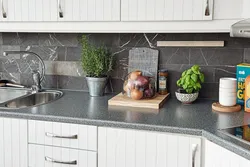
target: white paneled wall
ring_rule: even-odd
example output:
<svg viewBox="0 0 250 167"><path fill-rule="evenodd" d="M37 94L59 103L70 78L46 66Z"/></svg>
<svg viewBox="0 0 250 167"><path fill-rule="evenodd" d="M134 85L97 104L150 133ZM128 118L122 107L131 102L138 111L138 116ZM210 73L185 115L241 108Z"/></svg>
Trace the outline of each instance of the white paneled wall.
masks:
<svg viewBox="0 0 250 167"><path fill-rule="evenodd" d="M27 164L28 158L27 160L28 155L27 126L27 120L16 119L6 118L0 118L0 167L26 167L29 165Z"/></svg>
<svg viewBox="0 0 250 167"><path fill-rule="evenodd" d="M250 161L228 150L222 147L207 140L205 142L205 167L250 167Z"/></svg>
<svg viewBox="0 0 250 167"><path fill-rule="evenodd" d="M97 167L97 154L96 152L86 151L81 150L64 148L47 146L30 144L29 147L29 167ZM51 158L49 159L57 162L55 162L47 161L45 158ZM69 163L76 163L71 165Z"/></svg>
<svg viewBox="0 0 250 167"><path fill-rule="evenodd" d="M64 17L62 18L58 17L58 21L120 21L120 0L60 0Z"/></svg>
<svg viewBox="0 0 250 167"><path fill-rule="evenodd" d="M124 21L169 21L174 20L178 21L185 20L212 20L213 12L213 0L121 0L121 20ZM209 16L205 16L205 12L207 1L209 1L209 6L210 14Z"/></svg>
<svg viewBox="0 0 250 167"><path fill-rule="evenodd" d="M35 22L46 21L50 22L53 21L120 21L120 0L2 0L3 2L2 7L0 7L0 21L18 22L37 21ZM62 12L64 17L59 17L59 13L60 9ZM8 17L4 18L2 13L6 11L7 16Z"/></svg>
<svg viewBox="0 0 250 167"><path fill-rule="evenodd" d="M5 21L56 21L57 19L58 9L57 0L2 0L3 2L2 6L0 9L1 14L0 19L0 20ZM7 17L5 19L2 14L4 9L6 12Z"/></svg>
<svg viewBox="0 0 250 167"><path fill-rule="evenodd" d="M29 143L46 145L71 148L89 150L96 151L97 149L97 127L95 126L72 124L53 122L52 122L30 120L28 121L29 133L29 137L28 139ZM66 137L75 136L73 135L77 135L77 139L70 139ZM60 136L58 137L47 136L46 133L50 133L52 135ZM65 137L67 138L62 138Z"/></svg>
<svg viewBox="0 0 250 167"><path fill-rule="evenodd" d="M201 139L196 137L184 136L172 134L167 134L155 132L140 131L136 130L131 130L110 128L98 127L98 167L192 167L192 154L194 146L197 146L197 149L194 155L195 157L194 159L195 167L201 167Z"/></svg>

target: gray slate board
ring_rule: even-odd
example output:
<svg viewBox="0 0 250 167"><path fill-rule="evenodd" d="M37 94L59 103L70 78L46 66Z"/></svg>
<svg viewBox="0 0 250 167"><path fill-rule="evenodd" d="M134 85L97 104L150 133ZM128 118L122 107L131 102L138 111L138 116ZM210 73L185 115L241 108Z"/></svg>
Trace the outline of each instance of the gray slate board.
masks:
<svg viewBox="0 0 250 167"><path fill-rule="evenodd" d="M145 76L146 75L148 74L143 71L145 71L151 73L155 78L156 79L157 79L158 67L158 59L159 51L157 50L152 49L148 48L134 48L129 51L129 60L128 73L129 73L136 70L142 70Z"/></svg>

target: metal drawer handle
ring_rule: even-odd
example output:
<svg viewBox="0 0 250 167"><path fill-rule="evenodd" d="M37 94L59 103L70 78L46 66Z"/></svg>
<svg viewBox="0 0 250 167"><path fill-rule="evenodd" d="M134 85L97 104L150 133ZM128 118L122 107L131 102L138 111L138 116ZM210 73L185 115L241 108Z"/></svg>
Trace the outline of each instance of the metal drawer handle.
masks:
<svg viewBox="0 0 250 167"><path fill-rule="evenodd" d="M64 136L57 135L52 133L46 132L45 135L49 137L58 138L71 139L77 139L78 137L78 135Z"/></svg>
<svg viewBox="0 0 250 167"><path fill-rule="evenodd" d="M2 10L2 14L3 18L7 18L7 14L4 8L3 0L1 0Z"/></svg>
<svg viewBox="0 0 250 167"><path fill-rule="evenodd" d="M196 145L192 145L192 167L195 167L195 161L196 153L198 148L198 144L194 144Z"/></svg>
<svg viewBox="0 0 250 167"><path fill-rule="evenodd" d="M250 33L250 30L241 30L238 32L243 33Z"/></svg>
<svg viewBox="0 0 250 167"><path fill-rule="evenodd" d="M61 0L58 0L58 4L59 16L61 18L63 18L63 12L61 4Z"/></svg>
<svg viewBox="0 0 250 167"><path fill-rule="evenodd" d="M206 16L210 16L209 4L209 0L206 1L205 15Z"/></svg>
<svg viewBox="0 0 250 167"><path fill-rule="evenodd" d="M61 161L55 160L49 157L45 156L45 161L47 161L53 163L64 164L73 165L77 165L77 160L71 161Z"/></svg>

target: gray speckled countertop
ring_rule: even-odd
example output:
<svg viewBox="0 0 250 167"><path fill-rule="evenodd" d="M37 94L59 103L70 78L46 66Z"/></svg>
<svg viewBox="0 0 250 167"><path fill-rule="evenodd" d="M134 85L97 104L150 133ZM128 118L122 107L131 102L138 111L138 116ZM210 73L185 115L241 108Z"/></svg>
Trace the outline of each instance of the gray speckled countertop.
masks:
<svg viewBox="0 0 250 167"><path fill-rule="evenodd" d="M107 103L108 101L113 95L107 95L103 97L90 97L86 92L64 91L64 95L62 98L52 103L31 108L21 109L14 109L8 110L4 109L0 109L0 116L7 117L30 119L62 122L92 125L125 128L129 128L143 130L147 130L194 135L202 136L211 141L250 160L250 145L234 138L221 133L218 129L228 128L229 127L240 126L244 124L250 124L250 113L241 112L233 113L220 113L212 112L211 105L213 101L209 100L199 100L191 105L183 105L174 98L168 100L160 111L154 110L117 107L109 107Z"/></svg>

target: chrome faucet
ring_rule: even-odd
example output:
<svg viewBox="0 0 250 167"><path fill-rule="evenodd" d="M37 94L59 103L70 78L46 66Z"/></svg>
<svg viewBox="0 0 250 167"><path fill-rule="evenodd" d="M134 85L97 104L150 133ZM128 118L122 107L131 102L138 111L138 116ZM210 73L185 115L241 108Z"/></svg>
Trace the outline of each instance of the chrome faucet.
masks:
<svg viewBox="0 0 250 167"><path fill-rule="evenodd" d="M33 73L32 73L34 85L31 86L32 92L35 93L41 91L41 82L43 81L45 74L45 66L44 62L39 55L33 52L25 51L7 51L3 52L4 57L5 56L8 56L10 54L29 54L35 56L40 62L42 66L42 71L40 72L37 70L33 70Z"/></svg>

